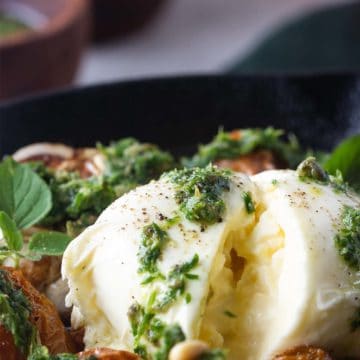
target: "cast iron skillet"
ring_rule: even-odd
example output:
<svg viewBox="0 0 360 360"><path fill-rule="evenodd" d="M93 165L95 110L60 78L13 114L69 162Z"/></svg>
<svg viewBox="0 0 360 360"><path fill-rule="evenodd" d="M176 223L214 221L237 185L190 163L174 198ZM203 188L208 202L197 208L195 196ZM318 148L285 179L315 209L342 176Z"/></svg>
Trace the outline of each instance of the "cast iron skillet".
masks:
<svg viewBox="0 0 360 360"><path fill-rule="evenodd" d="M172 78L126 82L69 90L6 104L0 105L0 155L9 154L19 147L36 141L57 141L79 146L93 145L97 141L106 142L126 136L133 136L143 140L159 144L165 148L179 152L189 152L197 143L209 141L221 125L226 129L271 125L292 131L297 134L301 141L306 145L318 148L329 149L349 131L359 132L360 120L360 76L350 75L322 75L307 77L233 77L211 76Z"/></svg>

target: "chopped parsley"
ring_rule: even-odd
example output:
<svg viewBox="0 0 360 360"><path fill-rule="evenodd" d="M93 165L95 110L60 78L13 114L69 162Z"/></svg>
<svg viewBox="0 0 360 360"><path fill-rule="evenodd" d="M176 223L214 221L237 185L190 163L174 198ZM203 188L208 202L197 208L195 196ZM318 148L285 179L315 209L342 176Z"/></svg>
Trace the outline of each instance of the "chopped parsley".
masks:
<svg viewBox="0 0 360 360"><path fill-rule="evenodd" d="M255 211L255 206L250 193L248 192L244 192L242 196L244 201L246 210L249 215Z"/></svg>
<svg viewBox="0 0 360 360"><path fill-rule="evenodd" d="M148 272L152 280L156 278L159 273L157 266L157 262L161 255L163 249L166 244L169 240L167 232L161 229L161 227L155 223L145 226L142 231L142 238L138 253L138 256L140 264L139 272L142 273ZM147 282L149 282L150 278L149 279Z"/></svg>
<svg viewBox="0 0 360 360"><path fill-rule="evenodd" d="M166 360L168 359L168 355L171 349L178 343L185 340L185 336L180 326L175 324L176 325L169 326L165 326L165 327L160 338L160 346L159 350L155 352L154 356L154 360Z"/></svg>
<svg viewBox="0 0 360 360"><path fill-rule="evenodd" d="M146 309L138 303L134 303L130 308L128 312L128 317L131 325L134 338L134 351L143 358L146 359L167 360L171 348L177 343L185 340L185 336L179 325L176 324L172 325L167 325L157 317L155 313ZM150 355L147 344L151 343L156 349L153 354ZM148 308L154 300L154 299L150 299L149 301Z"/></svg>
<svg viewBox="0 0 360 360"><path fill-rule="evenodd" d="M335 240L335 244L341 257L342 257L349 267L356 271L360 271L360 210L349 206L344 206L343 212L341 217L342 221L342 227L338 234L336 235Z"/></svg>
<svg viewBox="0 0 360 360"><path fill-rule="evenodd" d="M185 340L185 336L182 331L179 325L175 324L168 325L157 317L158 313L168 310L169 306L175 302L180 296L184 296L186 303L191 302L191 295L186 292L186 281L198 279L198 275L190 273L198 265L199 259L197 254L190 261L180 265L176 265L165 278L162 274L156 276L150 275L151 280L142 282L143 286L149 284L151 281L160 279L166 283L165 289L161 292L153 291L150 296L145 307L136 302L128 309L128 317L134 338L134 351L139 355L145 359L152 358L150 359L166 360L170 349L178 342ZM148 343L157 349L151 357L149 357Z"/></svg>
<svg viewBox="0 0 360 360"><path fill-rule="evenodd" d="M176 186L176 192L175 197L176 201L180 206L180 210L188 220L198 223L205 226L214 224L222 221L222 217L225 211L225 204L222 198L223 193L230 190L230 178L231 172L228 170L219 169L209 164L206 168L197 168L189 169L175 170L163 175L172 181Z"/></svg>
<svg viewBox="0 0 360 360"><path fill-rule="evenodd" d="M167 289L163 292L158 295L156 301L154 305L154 309L158 311L164 311L168 309L170 305L176 301L179 296L185 295L185 299L188 304L191 300L191 296L189 293L185 293L187 280L196 280L199 278L197 274L192 274L191 271L198 265L199 261L199 257L196 253L190 261L180 265L177 265L171 270L166 278Z"/></svg>
<svg viewBox="0 0 360 360"><path fill-rule="evenodd" d="M248 129L244 129L232 132L225 132L220 130L213 140L209 144L199 146L198 153L189 159L187 158L183 159L183 165L187 167L204 167L213 161L225 159L233 159L250 153L258 149L268 149L273 151L284 160L288 163L291 168L295 167L305 157L305 152L301 149L295 135L290 135L287 139L283 139L284 131L270 127L263 129L258 128Z"/></svg>
<svg viewBox="0 0 360 360"><path fill-rule="evenodd" d="M29 319L31 308L30 303L23 293L22 290L15 287L9 278L5 270L0 269L0 322L12 335L16 346L25 357L29 354L32 346L35 335L35 329Z"/></svg>
<svg viewBox="0 0 360 360"><path fill-rule="evenodd" d="M128 317L134 338L134 351L144 359L166 360L170 349L178 342L185 340L185 336L178 324L167 324L158 318L157 314L165 311L182 295L188 304L191 300L191 294L186 292L186 284L188 280L193 280L198 279L198 275L190 273L197 265L199 261L198 255L194 255L190 261L173 267L165 277L158 269L157 262L161 257L163 249L170 239L166 230L177 223L178 215L171 219L166 219L163 227L155 223L148 225L143 228L141 242L139 247L138 256L140 264L139 273L146 273L146 278L141 282L144 287L155 281L161 281L166 285L162 291L152 291L145 306L136 302L128 309ZM151 355L149 352L149 344L155 349Z"/></svg>

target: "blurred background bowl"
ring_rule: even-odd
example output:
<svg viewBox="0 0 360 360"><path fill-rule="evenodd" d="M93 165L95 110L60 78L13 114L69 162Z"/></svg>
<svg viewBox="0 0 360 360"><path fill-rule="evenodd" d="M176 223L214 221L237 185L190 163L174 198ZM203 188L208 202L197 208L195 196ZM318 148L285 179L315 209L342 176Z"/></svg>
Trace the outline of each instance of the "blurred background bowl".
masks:
<svg viewBox="0 0 360 360"><path fill-rule="evenodd" d="M11 33L5 36L0 36L0 99L4 99L47 89L61 87L71 83L75 75L84 48L88 38L90 7L88 0L0 0L0 12L2 16L14 18L25 25L27 29Z"/></svg>
<svg viewBox="0 0 360 360"><path fill-rule="evenodd" d="M92 2L93 10L93 39L96 41L105 41L117 37L127 35L136 30L140 29L150 21L158 11L162 4L166 2L166 0L89 0Z"/></svg>

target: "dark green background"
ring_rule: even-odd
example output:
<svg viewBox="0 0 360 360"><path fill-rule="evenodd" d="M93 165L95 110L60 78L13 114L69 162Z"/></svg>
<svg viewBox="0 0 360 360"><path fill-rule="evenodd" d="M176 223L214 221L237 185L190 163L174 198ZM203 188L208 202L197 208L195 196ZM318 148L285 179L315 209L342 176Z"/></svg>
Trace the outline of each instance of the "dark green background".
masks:
<svg viewBox="0 0 360 360"><path fill-rule="evenodd" d="M280 27L263 40L255 50L248 54L245 58L235 62L228 70L232 73L285 73L353 71L360 72L360 0L346 5L326 8L303 16Z"/></svg>

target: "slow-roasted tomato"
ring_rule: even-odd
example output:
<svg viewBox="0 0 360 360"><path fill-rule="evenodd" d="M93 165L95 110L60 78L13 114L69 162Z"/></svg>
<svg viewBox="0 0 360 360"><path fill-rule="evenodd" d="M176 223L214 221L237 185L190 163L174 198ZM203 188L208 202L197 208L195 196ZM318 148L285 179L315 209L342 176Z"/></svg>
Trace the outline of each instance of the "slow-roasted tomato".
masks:
<svg viewBox="0 0 360 360"><path fill-rule="evenodd" d="M44 256L41 260L37 261L33 261L25 259L21 260L20 265L21 270L23 274L26 278L37 290L42 291L44 290L46 286L52 283L57 280L60 276L61 258L57 257Z"/></svg>
<svg viewBox="0 0 360 360"><path fill-rule="evenodd" d="M258 150L248 154L237 157L239 158L218 160L213 163L220 167L224 168L228 168L234 171L241 172L251 175L267 170L283 168L284 166L276 157L271 151L267 150Z"/></svg>
<svg viewBox="0 0 360 360"><path fill-rule="evenodd" d="M51 354L54 354L68 352L74 352L74 345L65 328L60 318L54 305L47 297L40 293L26 280L21 271L9 268L1 267L1 269L6 271L9 279L16 288L20 288L24 295L28 300L31 307L31 311L29 319L32 324L37 328L41 343L41 344L46 346ZM6 331L1 333L0 343L8 343L8 335ZM9 356L14 356L16 349L11 352L9 350L7 359L12 358ZM7 349L11 350L11 346L9 344Z"/></svg>
<svg viewBox="0 0 360 360"><path fill-rule="evenodd" d="M294 348L287 350L281 354L275 356L274 360L331 360L331 359L330 355L323 350L322 349L311 346L299 346Z"/></svg>
<svg viewBox="0 0 360 360"><path fill-rule="evenodd" d="M1 324L0 326L0 360L25 360L25 358L21 353L16 347L13 338L12 334L8 331Z"/></svg>

